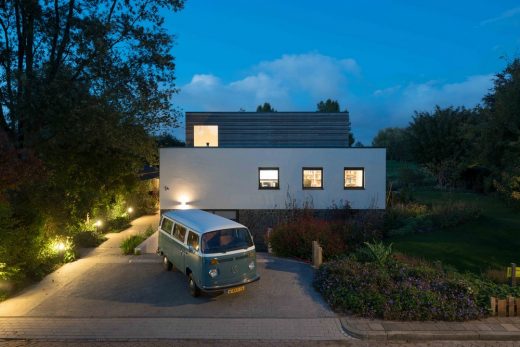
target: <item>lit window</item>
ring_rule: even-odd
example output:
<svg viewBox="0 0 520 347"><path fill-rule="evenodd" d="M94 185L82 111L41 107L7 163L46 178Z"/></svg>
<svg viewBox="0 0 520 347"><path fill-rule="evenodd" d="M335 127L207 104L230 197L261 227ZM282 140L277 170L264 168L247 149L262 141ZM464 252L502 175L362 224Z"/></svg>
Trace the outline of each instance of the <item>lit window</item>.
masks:
<svg viewBox="0 0 520 347"><path fill-rule="evenodd" d="M277 168L259 168L259 189L279 189L279 169Z"/></svg>
<svg viewBox="0 0 520 347"><path fill-rule="evenodd" d="M194 125L194 147L218 147L218 126L214 125L209 126L207 125Z"/></svg>
<svg viewBox="0 0 520 347"><path fill-rule="evenodd" d="M173 237L183 243L184 243L185 236L186 232L187 229L184 227L176 223L174 228L173 231Z"/></svg>
<svg viewBox="0 0 520 347"><path fill-rule="evenodd" d="M303 189L322 189L323 187L323 169L321 168L303 168Z"/></svg>
<svg viewBox="0 0 520 347"><path fill-rule="evenodd" d="M364 187L364 168L345 168L344 171L344 188L347 189L363 189Z"/></svg>

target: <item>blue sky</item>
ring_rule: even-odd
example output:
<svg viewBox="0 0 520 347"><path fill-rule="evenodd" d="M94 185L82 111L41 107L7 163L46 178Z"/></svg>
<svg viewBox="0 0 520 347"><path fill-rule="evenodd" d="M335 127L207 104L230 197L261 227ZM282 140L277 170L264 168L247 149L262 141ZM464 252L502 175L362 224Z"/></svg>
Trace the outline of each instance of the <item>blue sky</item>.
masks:
<svg viewBox="0 0 520 347"><path fill-rule="evenodd" d="M177 85L181 91L172 99L174 106L184 111L254 111L257 105L267 100L279 111L315 111L317 102L329 98L338 99L342 108L349 108L355 137L368 146L379 129L389 126L404 126L409 122L414 110L430 110L437 104L443 106L456 105L475 106L491 86L493 75L504 68L507 60L520 55L520 3L516 1L340 1L226 0L216 1L188 0L183 11L166 15L166 28L177 36L175 49ZM184 139L183 128L173 131L179 137Z"/></svg>

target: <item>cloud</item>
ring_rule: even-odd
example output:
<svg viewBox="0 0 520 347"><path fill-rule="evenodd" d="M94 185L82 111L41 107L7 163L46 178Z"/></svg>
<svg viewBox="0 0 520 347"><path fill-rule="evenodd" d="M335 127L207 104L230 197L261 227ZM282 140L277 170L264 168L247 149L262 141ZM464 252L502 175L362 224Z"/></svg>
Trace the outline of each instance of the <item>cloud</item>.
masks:
<svg viewBox="0 0 520 347"><path fill-rule="evenodd" d="M480 25L483 26L491 24L498 22L520 15L520 7L516 7L502 12L500 15L486 19L480 22Z"/></svg>
<svg viewBox="0 0 520 347"><path fill-rule="evenodd" d="M362 70L354 59L340 59L315 53L294 55L284 55L278 59L261 62L250 69L250 73L241 79L225 83L217 76L210 74L197 74L193 76L190 82L180 88L180 92L175 102L186 110L209 111L235 111L241 108L249 110L266 101L271 103L278 110L292 110L299 106L292 102L298 98L306 98L310 101L309 105L313 105L322 99L331 98L339 99L347 94L347 85L350 78L359 78Z"/></svg>

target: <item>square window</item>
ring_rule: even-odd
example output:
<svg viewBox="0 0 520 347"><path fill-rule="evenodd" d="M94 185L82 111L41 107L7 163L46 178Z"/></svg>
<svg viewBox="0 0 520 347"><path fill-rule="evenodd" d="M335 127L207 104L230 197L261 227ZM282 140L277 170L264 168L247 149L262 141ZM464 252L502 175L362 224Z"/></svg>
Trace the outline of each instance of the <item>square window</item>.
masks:
<svg viewBox="0 0 520 347"><path fill-rule="evenodd" d="M364 189L364 168L345 168L344 171L344 189Z"/></svg>
<svg viewBox="0 0 520 347"><path fill-rule="evenodd" d="M183 243L184 243L185 236L186 232L187 229L184 227L176 223L174 228L173 231L173 237Z"/></svg>
<svg viewBox="0 0 520 347"><path fill-rule="evenodd" d="M218 125L195 125L193 130L194 138L194 147L219 147L218 138Z"/></svg>
<svg viewBox="0 0 520 347"><path fill-rule="evenodd" d="M323 189L323 169L321 168L303 168L302 175L302 181L303 189Z"/></svg>
<svg viewBox="0 0 520 347"><path fill-rule="evenodd" d="M259 168L259 189L279 189L279 169L277 168Z"/></svg>

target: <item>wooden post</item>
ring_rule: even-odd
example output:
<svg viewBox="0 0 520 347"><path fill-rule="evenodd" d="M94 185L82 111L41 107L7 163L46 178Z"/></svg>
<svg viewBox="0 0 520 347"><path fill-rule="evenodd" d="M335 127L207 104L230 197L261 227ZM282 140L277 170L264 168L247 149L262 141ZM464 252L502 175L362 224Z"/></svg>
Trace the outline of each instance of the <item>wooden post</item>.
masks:
<svg viewBox="0 0 520 347"><path fill-rule="evenodd" d="M320 247L318 242L316 241L312 241L312 259L313 267L318 268L322 263L322 247Z"/></svg>
<svg viewBox="0 0 520 347"><path fill-rule="evenodd" d="M497 300L498 304L497 306L498 310L498 316L504 317L506 316L506 312L507 300L505 299L499 299Z"/></svg>
<svg viewBox="0 0 520 347"><path fill-rule="evenodd" d="M510 283L512 287L515 287L516 285L516 265L515 263L511 263L511 281Z"/></svg>
<svg viewBox="0 0 520 347"><path fill-rule="evenodd" d="M491 315L492 316L496 316L497 312L497 299L494 297L490 297Z"/></svg>
<svg viewBox="0 0 520 347"><path fill-rule="evenodd" d="M267 233L266 231L267 236L267 240L268 244L267 243L268 249L268 254L272 254L272 248L270 239L271 235L271 234L273 230L270 226L268 229L267 227Z"/></svg>
<svg viewBox="0 0 520 347"><path fill-rule="evenodd" d="M507 297L508 309L508 316L511 317L515 316L515 302L514 297L510 296Z"/></svg>

